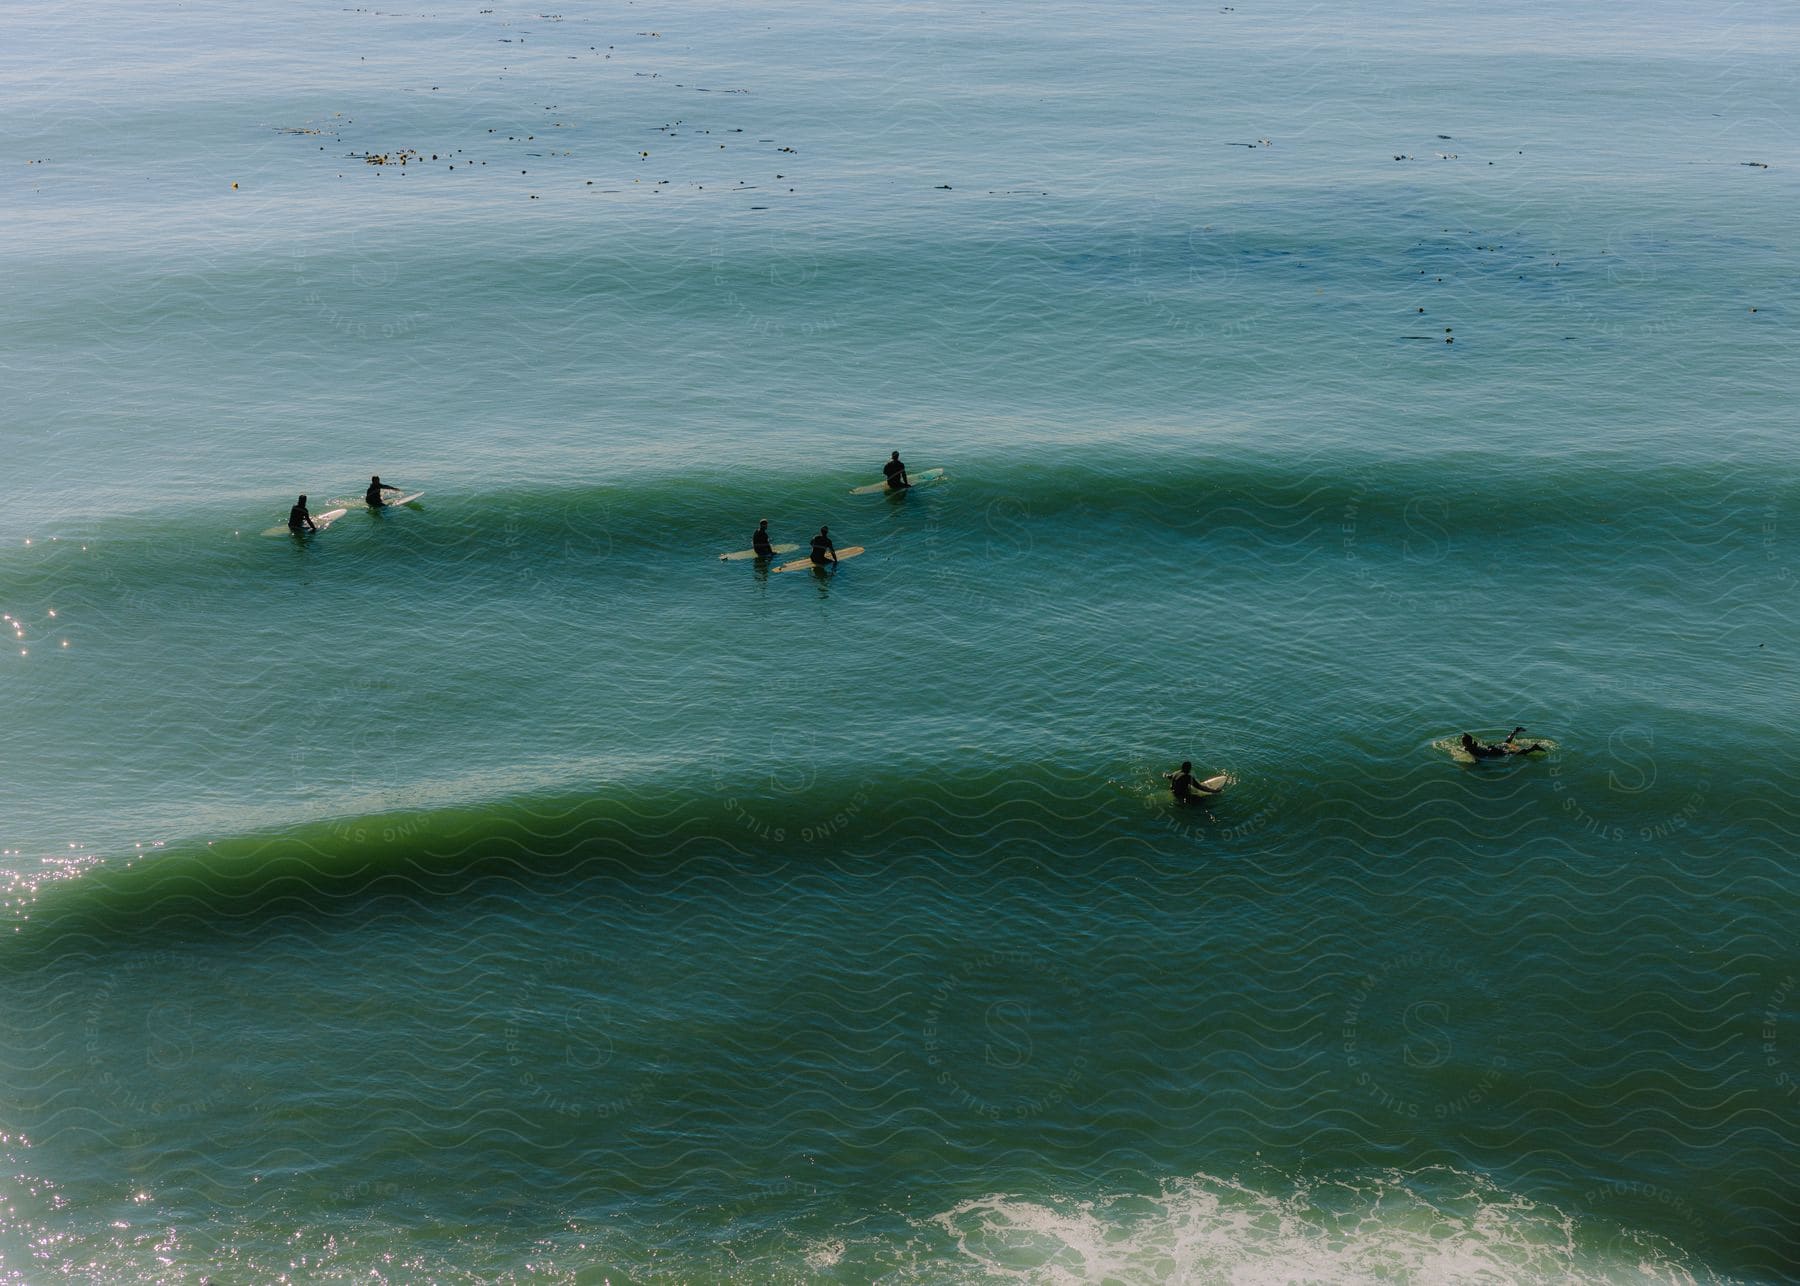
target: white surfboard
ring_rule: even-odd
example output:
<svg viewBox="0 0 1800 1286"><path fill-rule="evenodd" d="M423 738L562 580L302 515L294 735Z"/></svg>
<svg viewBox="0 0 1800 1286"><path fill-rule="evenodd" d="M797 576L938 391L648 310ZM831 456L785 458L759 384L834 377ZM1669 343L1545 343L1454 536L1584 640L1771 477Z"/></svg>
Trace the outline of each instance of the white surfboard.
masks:
<svg viewBox="0 0 1800 1286"><path fill-rule="evenodd" d="M829 570L833 565L828 561L821 565L812 563L810 554L806 557L797 559L774 568L774 572L787 572L811 568L819 566L824 570ZM836 553L837 559L841 561L856 557L867 551L859 545L846 548L838 549Z"/></svg>
<svg viewBox="0 0 1800 1286"><path fill-rule="evenodd" d="M392 508L408 504L421 498L425 493L421 491L405 495L395 500L384 500L382 508Z"/></svg>
<svg viewBox="0 0 1800 1286"><path fill-rule="evenodd" d="M1231 781L1228 775L1220 774L1194 783L1190 794L1184 797L1171 797L1177 806L1209 803L1220 795Z"/></svg>
<svg viewBox="0 0 1800 1286"><path fill-rule="evenodd" d="M912 488L935 481L943 477L945 473L944 468L933 468L920 471L907 471ZM903 491L911 488L890 489L885 480L851 489L851 494L857 495L874 494L896 490Z"/></svg>
<svg viewBox="0 0 1800 1286"><path fill-rule="evenodd" d="M312 515L312 522L317 531L324 531L332 522L348 513L346 508L337 508L321 514ZM303 535L310 534L305 528L295 533L284 523L265 530L261 535L268 536L283 536L291 534Z"/></svg>
<svg viewBox="0 0 1800 1286"><path fill-rule="evenodd" d="M750 549L727 553L719 555L720 561L734 561L751 559L759 556L756 550ZM790 553L800 548L798 544L778 544L770 546L773 554L782 554Z"/></svg>

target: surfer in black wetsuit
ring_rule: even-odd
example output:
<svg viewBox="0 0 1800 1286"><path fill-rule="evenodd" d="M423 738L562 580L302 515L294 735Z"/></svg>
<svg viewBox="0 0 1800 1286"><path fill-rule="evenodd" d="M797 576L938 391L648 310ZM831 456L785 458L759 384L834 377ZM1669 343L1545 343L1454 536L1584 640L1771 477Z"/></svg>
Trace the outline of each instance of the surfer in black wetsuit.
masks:
<svg viewBox="0 0 1800 1286"><path fill-rule="evenodd" d="M1162 774L1170 783L1171 793L1177 803L1187 803L1200 796L1193 776L1191 761L1183 761L1177 772Z"/></svg>
<svg viewBox="0 0 1800 1286"><path fill-rule="evenodd" d="M1460 745L1464 752L1477 759L1505 757L1509 752L1502 747L1481 743L1466 732L1461 735Z"/></svg>
<svg viewBox="0 0 1800 1286"><path fill-rule="evenodd" d="M291 507L287 523L289 530L295 534L302 534L306 531L317 531L318 529L311 519L308 507L308 497L301 493L296 504Z"/></svg>
<svg viewBox="0 0 1800 1286"><path fill-rule="evenodd" d="M1527 754L1547 750L1541 743L1534 743L1528 746L1521 744L1517 741L1518 735L1526 730L1523 726L1517 726L1499 746L1508 754Z"/></svg>
<svg viewBox="0 0 1800 1286"><path fill-rule="evenodd" d="M1519 726L1502 743L1488 744L1480 742L1467 733L1461 735L1460 746L1470 756L1479 759L1487 759L1526 754L1547 750L1541 743L1534 743L1528 746L1516 742L1516 736L1525 729Z"/></svg>
<svg viewBox="0 0 1800 1286"><path fill-rule="evenodd" d="M897 451L893 451L890 460L882 467L889 489L905 489L911 485L905 467L899 456Z"/></svg>
<svg viewBox="0 0 1800 1286"><path fill-rule="evenodd" d="M386 506L382 493L389 490L400 491L399 487L390 486L382 483L378 475L372 475L370 483L365 493L365 502L371 508L378 509Z"/></svg>
<svg viewBox="0 0 1800 1286"><path fill-rule="evenodd" d="M811 539L810 560L816 566L824 566L828 558L832 566L836 566L838 562L833 543L828 534L829 530L827 526L822 526L818 534Z"/></svg>
<svg viewBox="0 0 1800 1286"><path fill-rule="evenodd" d="M752 536L752 545L757 558L770 558L774 552L767 530L768 520L764 519L760 521Z"/></svg>

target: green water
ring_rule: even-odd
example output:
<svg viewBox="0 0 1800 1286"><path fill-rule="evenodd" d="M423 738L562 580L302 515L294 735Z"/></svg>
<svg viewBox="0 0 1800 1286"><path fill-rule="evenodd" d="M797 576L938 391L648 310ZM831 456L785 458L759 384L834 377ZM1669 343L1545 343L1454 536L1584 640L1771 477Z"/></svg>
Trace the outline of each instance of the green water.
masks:
<svg viewBox="0 0 1800 1286"><path fill-rule="evenodd" d="M1791 1275L1797 998L1790 758L1795 570L1793 29L1781 9L1445 12L1191 11L1149 3L1110 10L715 8L402 14L326 7L19 9L0 67L16 94L3 336L0 831L10 941L0 953L0 1271L7 1280L1125 1280L1777 1280ZM372 471L426 496L303 539L263 535L304 489L315 513L355 500ZM765 516L777 541L868 548L827 575L721 562ZM1446 751L1462 730L1497 739L1517 723L1556 746L1546 757L1467 765ZM854 496L892 450L946 477L906 495ZM1232 783L1209 807L1177 808L1160 780L1183 759Z"/></svg>

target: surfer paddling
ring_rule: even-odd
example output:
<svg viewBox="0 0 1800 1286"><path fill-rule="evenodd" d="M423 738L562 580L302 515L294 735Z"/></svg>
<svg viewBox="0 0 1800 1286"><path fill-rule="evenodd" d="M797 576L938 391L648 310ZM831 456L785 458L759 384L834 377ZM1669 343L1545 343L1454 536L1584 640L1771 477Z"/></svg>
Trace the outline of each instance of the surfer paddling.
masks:
<svg viewBox="0 0 1800 1286"><path fill-rule="evenodd" d="M295 505L291 507L287 523L289 531L295 534L318 530L311 517L308 508L308 497L304 494L300 494Z"/></svg>
<svg viewBox="0 0 1800 1286"><path fill-rule="evenodd" d="M900 459L898 452L894 450L891 454L890 460L884 464L883 470L887 485L890 490L900 490L911 486L904 463Z"/></svg>
<svg viewBox="0 0 1800 1286"><path fill-rule="evenodd" d="M1540 743L1534 743L1529 746L1520 745L1517 740L1519 734L1527 730L1522 726L1517 726L1500 745L1509 753L1514 754L1530 753L1547 749Z"/></svg>
<svg viewBox="0 0 1800 1286"><path fill-rule="evenodd" d="M1461 735L1460 746L1463 751L1474 758L1480 759L1504 757L1508 752L1499 746L1481 743L1466 732Z"/></svg>
<svg viewBox="0 0 1800 1286"><path fill-rule="evenodd" d="M1521 726L1514 729L1502 743L1482 743L1466 732L1461 735L1459 744L1462 750L1474 759L1489 759L1533 753L1548 750L1540 742L1527 745L1517 742L1517 736L1526 730Z"/></svg>

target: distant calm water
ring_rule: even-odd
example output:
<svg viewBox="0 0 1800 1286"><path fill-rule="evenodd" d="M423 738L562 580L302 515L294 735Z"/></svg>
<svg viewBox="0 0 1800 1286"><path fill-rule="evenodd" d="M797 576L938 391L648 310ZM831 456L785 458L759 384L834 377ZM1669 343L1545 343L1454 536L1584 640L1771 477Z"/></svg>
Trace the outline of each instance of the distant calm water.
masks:
<svg viewBox="0 0 1800 1286"><path fill-rule="evenodd" d="M1800 30L1790 5L1264 5L360 7L249 2L9 6L0 51L8 107L0 302L0 841L9 935L0 957L0 1279L105 1281L1776 1280L1800 1275L1800 946L1796 702ZM830 577L721 561L766 516L778 542L867 547ZM315 539L264 534L304 490L315 513L354 504L371 473L427 494L405 511L352 510ZM1522 724L1555 748L1529 760L1465 765L1447 747ZM852 496L892 450L947 477L906 496ZM1160 779L1184 758L1233 782L1211 807L1176 809Z"/></svg>

